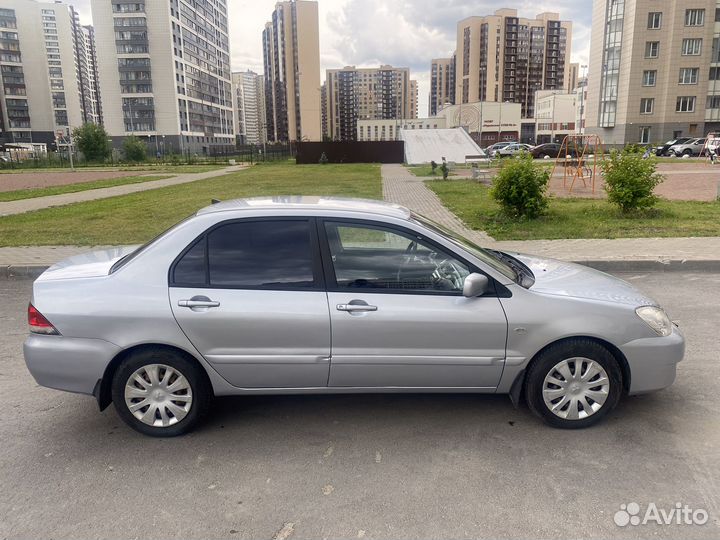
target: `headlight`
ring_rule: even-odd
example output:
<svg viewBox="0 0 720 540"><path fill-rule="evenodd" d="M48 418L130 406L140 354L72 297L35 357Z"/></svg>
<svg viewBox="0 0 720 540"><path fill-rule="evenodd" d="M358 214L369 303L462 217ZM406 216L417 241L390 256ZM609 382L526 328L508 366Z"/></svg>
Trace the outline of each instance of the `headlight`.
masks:
<svg viewBox="0 0 720 540"><path fill-rule="evenodd" d="M665 337L671 335L672 331L672 324L664 310L658 307L650 306L636 308L636 314L651 328L659 335Z"/></svg>

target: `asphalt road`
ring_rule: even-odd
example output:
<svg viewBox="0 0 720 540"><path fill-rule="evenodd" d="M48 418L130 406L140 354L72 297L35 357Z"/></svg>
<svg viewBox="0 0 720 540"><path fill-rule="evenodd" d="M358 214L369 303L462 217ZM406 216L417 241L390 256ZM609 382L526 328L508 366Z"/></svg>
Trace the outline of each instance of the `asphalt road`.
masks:
<svg viewBox="0 0 720 540"><path fill-rule="evenodd" d="M544 426L525 409L515 410L505 396L366 396L233 398L220 400L208 424L187 437L162 440L146 438L125 427L111 407L100 415L92 398L39 388L24 367L21 346L26 333L25 310L30 292L30 281L0 281L0 538L485 538L531 537L536 538L716 538L720 536L720 345L720 275L668 273L624 276L661 301L682 326L688 339L688 353L673 387L657 394L623 399L618 409L601 425L584 431L559 431ZM677 501L710 514L706 525L615 525L613 517L621 505L633 502L670 511Z"/></svg>

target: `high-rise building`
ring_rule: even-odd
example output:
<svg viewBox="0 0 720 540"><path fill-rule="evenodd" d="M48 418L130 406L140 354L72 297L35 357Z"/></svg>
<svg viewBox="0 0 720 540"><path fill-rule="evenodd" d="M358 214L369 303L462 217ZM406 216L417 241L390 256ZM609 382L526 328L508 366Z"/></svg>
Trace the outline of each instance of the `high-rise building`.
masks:
<svg viewBox="0 0 720 540"><path fill-rule="evenodd" d="M358 68L351 66L340 69L328 69L326 76L327 100L327 135L334 140L355 140L357 136L357 120L368 120L417 118L417 83L410 80L409 68L398 68L386 65L376 68Z"/></svg>
<svg viewBox="0 0 720 540"><path fill-rule="evenodd" d="M243 72L234 72L232 76L235 116L235 133L240 144L261 144L266 141L265 136L265 124L266 120L265 109L265 98L263 76L250 70Z"/></svg>
<svg viewBox="0 0 720 540"><path fill-rule="evenodd" d="M86 122L102 124L102 108L99 87L99 78L97 70L97 53L95 43L94 27L90 25L84 25L81 30L83 49L84 47L86 67L84 71L86 82L84 90L85 114Z"/></svg>
<svg viewBox="0 0 720 540"><path fill-rule="evenodd" d="M409 87L410 101L409 118L415 119L418 118L419 98L418 81L412 79L409 81L410 85Z"/></svg>
<svg viewBox="0 0 720 540"><path fill-rule="evenodd" d="M523 118L531 118L534 114L534 97L537 90L560 90L565 86L571 49L572 22L561 21L558 13L543 13L532 19L518 17L516 9L499 9L493 15L469 17L459 22L457 28L457 48L455 98L455 104L489 101L521 103Z"/></svg>
<svg viewBox="0 0 720 540"><path fill-rule="evenodd" d="M566 72L567 73L565 85L564 89L568 93L572 93L577 87L579 80L580 63L570 63Z"/></svg>
<svg viewBox="0 0 720 540"><path fill-rule="evenodd" d="M646 143L670 140L681 136L700 137L712 131L720 131L720 27L716 21L720 20L720 0L695 0L691 2L675 0L656 2L645 0L596 0L593 5L592 31L585 117L586 134L598 134L606 146L619 146L628 143Z"/></svg>
<svg viewBox="0 0 720 540"><path fill-rule="evenodd" d="M29 0L3 0L0 10L0 95L0 142L30 142L51 144L55 141L56 133L77 127L88 121L96 121L89 110L88 96L91 86L88 76L85 36L75 10L69 5Z"/></svg>
<svg viewBox="0 0 720 540"><path fill-rule="evenodd" d="M428 112L431 117L437 115L435 114L447 104L455 104L455 67L456 55L449 58L431 59L430 95L429 93L429 108Z"/></svg>
<svg viewBox="0 0 720 540"><path fill-rule="evenodd" d="M165 2L139 2L135 0L91 0L96 37L98 67L104 124L116 147L128 136L134 135L145 139L153 152L175 152L212 153L233 149L235 145L227 9L226 0L200 1L189 3L177 0Z"/></svg>
<svg viewBox="0 0 720 540"><path fill-rule="evenodd" d="M328 121L327 98L327 85L324 81L321 87L321 126L323 139L328 136Z"/></svg>
<svg viewBox="0 0 720 540"><path fill-rule="evenodd" d="M278 1L270 22L266 23L262 36L265 77L266 106L268 141L280 141L321 140L321 96L318 4L313 0Z"/></svg>

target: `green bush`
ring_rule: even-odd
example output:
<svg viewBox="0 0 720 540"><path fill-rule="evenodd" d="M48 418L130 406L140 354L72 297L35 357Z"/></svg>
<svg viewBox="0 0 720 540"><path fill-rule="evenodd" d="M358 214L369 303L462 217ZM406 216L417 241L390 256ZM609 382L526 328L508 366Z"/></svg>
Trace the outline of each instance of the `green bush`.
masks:
<svg viewBox="0 0 720 540"><path fill-rule="evenodd" d="M73 138L78 150L82 152L87 161L103 161L109 157L111 152L110 143L108 139L108 135L103 126L91 123L87 123L73 130Z"/></svg>
<svg viewBox="0 0 720 540"><path fill-rule="evenodd" d="M653 193L656 186L664 180L663 176L656 172L657 163L654 157L644 158L641 154L631 151L625 151L621 152L613 151L609 158L605 159L601 165L605 184L604 188L608 195L608 200L619 207L625 213L636 209L649 208L655 205L658 199Z"/></svg>
<svg viewBox="0 0 720 540"><path fill-rule="evenodd" d="M132 135L125 138L123 142L123 151L126 160L132 162L141 162L147 160L147 147L145 143L137 137Z"/></svg>
<svg viewBox="0 0 720 540"><path fill-rule="evenodd" d="M547 199L546 194L550 173L546 167L536 166L530 154L524 152L514 158L503 160L500 170L493 180L493 185L490 193L494 200L500 204L505 213L513 217L536 218L547 208Z"/></svg>

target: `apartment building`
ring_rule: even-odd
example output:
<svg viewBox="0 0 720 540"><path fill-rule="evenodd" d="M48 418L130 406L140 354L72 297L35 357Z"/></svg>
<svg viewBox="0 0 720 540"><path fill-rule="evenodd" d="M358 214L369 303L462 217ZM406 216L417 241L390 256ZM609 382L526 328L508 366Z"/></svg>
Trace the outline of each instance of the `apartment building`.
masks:
<svg viewBox="0 0 720 540"><path fill-rule="evenodd" d="M326 74L327 110L327 136L335 140L356 140L358 124L358 120L391 120L407 118L417 118L417 82L410 79L410 68L398 68L388 65L384 65L377 68L358 68L351 66L340 69L329 69Z"/></svg>
<svg viewBox="0 0 720 540"><path fill-rule="evenodd" d="M567 76L566 81L564 88L568 94L574 91L577 87L579 81L580 75L580 63L570 63L566 72Z"/></svg>
<svg viewBox="0 0 720 540"><path fill-rule="evenodd" d="M277 3L270 22L266 24L262 35L265 78L267 132L269 141L298 141L302 140L319 141L322 137L318 2L309 0L291 0Z"/></svg>
<svg viewBox="0 0 720 540"><path fill-rule="evenodd" d="M145 139L152 152L180 152L210 154L233 149L235 144L232 98L227 6L226 0L196 0L191 3L175 0L164 2L147 2L135 0L92 0L91 4L96 37L98 70L104 124L116 147L128 136L134 135Z"/></svg>
<svg viewBox="0 0 720 540"><path fill-rule="evenodd" d="M437 115L435 114L447 104L455 104L455 75L456 55L449 58L439 58L431 60L431 71L430 82L429 105L428 112L431 117Z"/></svg>
<svg viewBox="0 0 720 540"><path fill-rule="evenodd" d="M489 16L473 16L458 22L457 35L455 104L489 101L521 103L523 118L532 118L534 114L534 95L537 90L561 90L567 83L567 73L571 51L572 22L562 21L558 13L541 13L534 19L520 18L515 9L501 9Z"/></svg>
<svg viewBox="0 0 720 540"><path fill-rule="evenodd" d="M535 143L540 144L554 142L562 143L566 136L574 134L576 130L577 104L577 98L575 92L569 93L565 89L556 91L538 91L535 97Z"/></svg>
<svg viewBox="0 0 720 540"><path fill-rule="evenodd" d="M232 79L235 114L235 133L239 144L261 144L266 141L265 135L266 121L264 83L263 76L249 70L244 72L233 72Z"/></svg>
<svg viewBox="0 0 720 540"><path fill-rule="evenodd" d="M88 97L92 84L88 76L85 36L76 11L69 5L29 0L3 0L0 10L0 95L0 143L54 143L57 131L64 133L89 121L97 121L90 110Z"/></svg>
<svg viewBox="0 0 720 540"><path fill-rule="evenodd" d="M720 130L720 1L712 0L596 0L594 4L586 108L586 133L599 135L607 147L620 146L631 142L644 143L659 142L683 136L703 136L708 132Z"/></svg>
<svg viewBox="0 0 720 540"><path fill-rule="evenodd" d="M97 70L97 53L95 43L94 27L90 25L81 26L81 31L82 41L81 46L84 50L85 68L84 70L86 82L83 98L85 105L85 121L91 123L102 124L102 109L101 98L99 88L99 78Z"/></svg>

